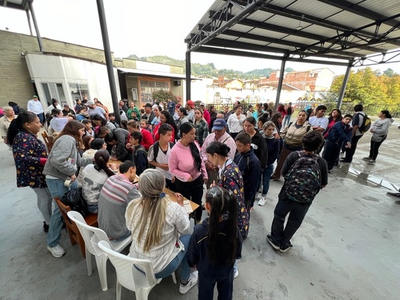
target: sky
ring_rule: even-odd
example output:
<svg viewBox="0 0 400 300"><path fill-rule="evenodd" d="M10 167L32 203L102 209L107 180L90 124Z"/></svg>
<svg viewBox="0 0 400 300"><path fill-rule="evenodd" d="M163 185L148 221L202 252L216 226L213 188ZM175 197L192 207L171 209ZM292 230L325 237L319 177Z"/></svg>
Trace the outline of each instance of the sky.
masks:
<svg viewBox="0 0 400 300"><path fill-rule="evenodd" d="M173 0L169 1L161 0L142 1L132 0L103 0L105 11L111 50L115 57L126 57L134 53L137 57L160 55L165 55L177 59L185 59L186 44L184 39L196 25L203 15L208 11L214 0ZM34 0L33 5L41 36L56 40L102 49L103 47L96 0ZM280 61L198 53L191 53L192 63L213 63L217 69L232 69L246 72L254 69L271 68L280 69ZM29 34L29 27L25 12L8 8L0 7L0 30L8 30L14 32ZM312 64L288 62L285 67L290 67L298 71L324 67L320 64ZM396 73L400 73L400 64L388 64L371 68L383 71L391 67ZM328 65L333 72L338 75L345 73L346 68Z"/></svg>

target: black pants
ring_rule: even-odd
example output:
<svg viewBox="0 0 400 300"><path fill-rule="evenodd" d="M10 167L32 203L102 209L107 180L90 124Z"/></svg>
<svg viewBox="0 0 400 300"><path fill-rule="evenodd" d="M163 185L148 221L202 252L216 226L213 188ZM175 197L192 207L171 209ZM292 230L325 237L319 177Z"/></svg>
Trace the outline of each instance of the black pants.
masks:
<svg viewBox="0 0 400 300"><path fill-rule="evenodd" d="M328 170L331 170L335 165L338 159L340 152L340 148L341 148L339 144L326 140L325 142L324 151L322 156L327 162L328 166Z"/></svg>
<svg viewBox="0 0 400 300"><path fill-rule="evenodd" d="M202 174L198 178L191 182L183 182L177 179L175 180L175 184L176 192L180 193L186 198L194 202L200 206L194 211L196 221L201 220L202 213L202 209L201 205L202 203L203 189L203 183L204 183Z"/></svg>
<svg viewBox="0 0 400 300"><path fill-rule="evenodd" d="M168 179L166 179L166 187L170 190L174 192L176 192L175 182L172 183L172 181Z"/></svg>
<svg viewBox="0 0 400 300"><path fill-rule="evenodd" d="M356 136L355 134L352 138L351 143L351 148L346 150L346 151L345 161L351 162L356 150L358 142L361 139L362 135Z"/></svg>
<svg viewBox="0 0 400 300"><path fill-rule="evenodd" d="M274 211L274 218L272 223L271 232L272 239L279 245L284 246L288 244L295 233L300 226L311 204L310 202L306 204L300 203L287 199L279 199ZM288 220L284 228L285 217L289 214Z"/></svg>
<svg viewBox="0 0 400 300"><path fill-rule="evenodd" d="M217 276L212 274L202 275L200 272L198 283L198 300L207 300L214 299L213 297L214 287L217 283L218 296L217 300L231 300L233 292L233 266L229 276Z"/></svg>
<svg viewBox="0 0 400 300"><path fill-rule="evenodd" d="M388 136L384 136L382 140L380 142L376 142L371 139L370 149L370 153L369 156L372 160L376 160L377 157L379 152L379 148L383 142L387 137Z"/></svg>

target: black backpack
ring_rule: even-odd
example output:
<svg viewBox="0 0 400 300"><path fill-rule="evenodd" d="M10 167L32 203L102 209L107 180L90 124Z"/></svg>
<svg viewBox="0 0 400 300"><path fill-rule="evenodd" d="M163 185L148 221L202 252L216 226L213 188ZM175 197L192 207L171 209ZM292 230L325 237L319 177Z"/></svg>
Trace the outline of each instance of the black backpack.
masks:
<svg viewBox="0 0 400 300"><path fill-rule="evenodd" d="M158 155L159 149L159 141L156 141L153 145L153 149L154 161L157 162L156 159ZM169 142L170 149L171 148L175 145L173 142Z"/></svg>
<svg viewBox="0 0 400 300"><path fill-rule="evenodd" d="M79 188L73 189L64 194L62 198L61 197L61 202L63 203L71 208L71 210L79 212L83 217L87 216L89 213L87 209L86 201L85 200L82 195L82 189L81 187Z"/></svg>
<svg viewBox="0 0 400 300"><path fill-rule="evenodd" d="M315 154L307 154L303 151L297 151L299 157L294 163L285 177L285 181L284 185L285 189L287 195L290 200L302 203L308 203L312 202L315 197L318 193L321 188L321 173L320 168L318 161L319 156Z"/></svg>
<svg viewBox="0 0 400 300"><path fill-rule="evenodd" d="M360 115L364 116L363 117L363 121L360 127L359 126L359 131L363 134L369 131L369 130L371 126L371 120L367 115L367 114L362 115L363 114L359 113L357 114Z"/></svg>

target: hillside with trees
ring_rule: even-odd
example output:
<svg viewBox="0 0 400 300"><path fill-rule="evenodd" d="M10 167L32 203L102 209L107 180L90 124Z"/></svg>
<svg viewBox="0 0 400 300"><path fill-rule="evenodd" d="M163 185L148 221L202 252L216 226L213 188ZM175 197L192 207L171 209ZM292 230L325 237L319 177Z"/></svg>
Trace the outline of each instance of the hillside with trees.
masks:
<svg viewBox="0 0 400 300"><path fill-rule="evenodd" d="M254 79L262 77L269 77L272 72L277 71L277 69L268 68L262 69L258 69L247 72L243 72L231 69L224 69L218 70L213 63L204 64L192 63L192 76L205 76L216 77L223 76L229 79L239 78L245 80L250 79ZM139 57L135 55L130 55L128 58L150 62L158 63L177 66L183 67L185 71L185 60L179 60L165 56L161 56ZM286 68L284 72L291 72L295 70L291 68Z"/></svg>

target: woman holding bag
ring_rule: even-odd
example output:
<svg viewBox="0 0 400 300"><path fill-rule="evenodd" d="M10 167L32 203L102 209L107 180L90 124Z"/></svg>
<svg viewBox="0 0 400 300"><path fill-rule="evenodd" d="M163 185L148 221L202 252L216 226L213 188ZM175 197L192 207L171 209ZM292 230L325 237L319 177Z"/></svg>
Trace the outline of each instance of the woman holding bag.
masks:
<svg viewBox="0 0 400 300"><path fill-rule="evenodd" d="M44 168L43 172L46 176L46 181L53 199L57 198L61 199L63 195L71 189L77 188L76 174L79 166L85 166L93 162L93 158L82 159L78 152L78 148L83 148L83 143L82 138L85 133L85 126L77 120L70 120L65 126L55 141ZM52 254L56 258L62 257L65 253L64 249L58 244L61 237L61 231L63 224L62 215L56 204L50 221L50 225L47 240L47 248Z"/></svg>

